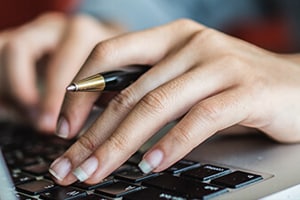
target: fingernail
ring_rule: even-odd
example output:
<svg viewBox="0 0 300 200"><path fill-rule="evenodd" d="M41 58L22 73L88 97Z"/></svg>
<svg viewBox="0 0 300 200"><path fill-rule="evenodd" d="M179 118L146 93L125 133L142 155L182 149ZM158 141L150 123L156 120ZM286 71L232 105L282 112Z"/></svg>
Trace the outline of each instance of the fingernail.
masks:
<svg viewBox="0 0 300 200"><path fill-rule="evenodd" d="M140 169L143 173L148 173L152 171L154 169L158 167L161 162L163 158L163 152L161 150L155 149L157 150L154 150L148 154L143 159L138 165Z"/></svg>
<svg viewBox="0 0 300 200"><path fill-rule="evenodd" d="M74 170L73 173L77 178L78 180L82 182L88 179L96 170L98 166L98 159L95 157L93 156L88 159L79 167Z"/></svg>
<svg viewBox="0 0 300 200"><path fill-rule="evenodd" d="M49 169L49 172L57 179L61 181L68 175L71 169L71 164L69 160L70 159L64 158L58 158L58 159L54 161L51 165Z"/></svg>
<svg viewBox="0 0 300 200"><path fill-rule="evenodd" d="M56 135L62 138L67 138L69 134L69 125L67 121L64 117L60 116L57 127Z"/></svg>

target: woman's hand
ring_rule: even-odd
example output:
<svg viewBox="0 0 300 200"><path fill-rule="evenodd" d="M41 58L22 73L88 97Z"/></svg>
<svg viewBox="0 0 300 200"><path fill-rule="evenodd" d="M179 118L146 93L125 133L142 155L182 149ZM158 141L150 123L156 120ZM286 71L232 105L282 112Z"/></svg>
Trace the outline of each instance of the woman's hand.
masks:
<svg viewBox="0 0 300 200"><path fill-rule="evenodd" d="M58 13L48 13L39 17L33 21L18 28L5 31L0 34L0 100L8 106L12 103L15 108L17 104L20 111L25 112L25 118L29 117L36 127L42 131L47 132L53 132L56 126L56 122L65 92L65 88L76 74L96 43L114 35L118 32L116 28L103 24L92 18L84 15L70 16ZM44 62L37 68L37 63L42 60L48 62Z"/></svg>
<svg viewBox="0 0 300 200"><path fill-rule="evenodd" d="M139 166L145 172L153 171L157 172L165 169L183 157L198 145L218 131L236 124L258 128L274 139L283 142L300 142L300 68L295 59L263 50L246 42L242 41L188 20L180 20L160 27L126 35L99 43L95 48L75 78L75 81L99 72L109 70L131 64L144 64L154 66L135 82L112 99L105 111L82 137L51 165L50 172L57 178L57 182L64 185L70 184L78 179L91 184L98 182L107 176L129 158L139 147L168 122L180 118L179 122L157 143L147 152ZM67 93L61 111L57 130L63 137L70 138L77 134L87 117L94 103L99 97L100 93Z"/></svg>

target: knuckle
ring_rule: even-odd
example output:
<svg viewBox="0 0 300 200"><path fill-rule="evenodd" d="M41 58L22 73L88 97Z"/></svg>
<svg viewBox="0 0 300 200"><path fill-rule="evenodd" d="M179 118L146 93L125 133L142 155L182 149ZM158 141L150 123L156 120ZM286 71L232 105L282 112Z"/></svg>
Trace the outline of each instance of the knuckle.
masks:
<svg viewBox="0 0 300 200"><path fill-rule="evenodd" d="M176 26L181 28L182 29L186 29L188 30L193 29L197 28L195 29L200 29L204 28L204 26L190 19L186 18L183 18L176 20L175 23Z"/></svg>
<svg viewBox="0 0 300 200"><path fill-rule="evenodd" d="M193 142L196 139L192 136L194 135L190 130L190 129L182 127L183 126L175 126L174 129L174 133L176 133L172 135L172 138L175 140L175 144L178 144L182 146L182 145L185 146Z"/></svg>
<svg viewBox="0 0 300 200"><path fill-rule="evenodd" d="M206 28L201 30L200 30L196 32L193 36L191 40L192 43L200 44L204 44L208 42L209 44L213 44L217 42L218 41L217 39L218 35L216 31L210 28Z"/></svg>
<svg viewBox="0 0 300 200"><path fill-rule="evenodd" d="M25 40L20 36L15 36L11 38L4 44L3 51L4 55L6 56L20 52L22 50L22 46L23 47L26 40Z"/></svg>
<svg viewBox="0 0 300 200"><path fill-rule="evenodd" d="M182 18L184 19L179 19L169 24L169 25L172 31L180 32L185 31L189 33L190 35L190 33L199 32L197 31L207 28L201 24L198 23L190 19Z"/></svg>
<svg viewBox="0 0 300 200"><path fill-rule="evenodd" d="M89 34L92 32L91 30L96 30L95 27L96 27L95 24L94 19L88 16L83 14L80 14L73 17L70 22L70 26L71 32L79 33L83 33ZM88 33L86 33L86 30L90 30Z"/></svg>
<svg viewBox="0 0 300 200"><path fill-rule="evenodd" d="M164 90L160 89L160 90L153 91L149 93L141 99L140 104L148 113L156 114L160 114L164 112L165 111L168 104L168 98Z"/></svg>
<svg viewBox="0 0 300 200"><path fill-rule="evenodd" d="M84 20L77 16L73 18L72 18L69 25L68 24L69 32L71 32L73 34L79 34L83 33L86 27L85 22L84 24Z"/></svg>
<svg viewBox="0 0 300 200"><path fill-rule="evenodd" d="M110 101L109 106L113 110L117 112L129 110L133 108L137 101L136 101L134 93L130 88L127 88L123 90Z"/></svg>
<svg viewBox="0 0 300 200"><path fill-rule="evenodd" d="M216 106L213 104L203 102L195 108L193 109L193 113L191 121L192 121L196 124L198 124L204 126L201 124L207 125L205 124L210 124L216 122L220 117L220 110L218 106ZM222 102L219 103L222 104Z"/></svg>
<svg viewBox="0 0 300 200"><path fill-rule="evenodd" d="M101 60L103 62L109 62L110 60L114 60L115 55L114 57L116 51L113 45L113 44L108 41L103 41L99 43L94 47L94 48L90 57L93 60Z"/></svg>
<svg viewBox="0 0 300 200"><path fill-rule="evenodd" d="M113 135L110 137L108 139L109 144L112 150L120 152L124 152L128 151L127 144L129 144L129 142L127 138L121 134L117 134L119 135Z"/></svg>
<svg viewBox="0 0 300 200"><path fill-rule="evenodd" d="M82 150L90 154L91 153L95 151L98 145L97 144L96 134L96 130L95 130L91 127L89 130L88 134L86 134L82 135L78 141L79 146L80 144L81 150Z"/></svg>
<svg viewBox="0 0 300 200"><path fill-rule="evenodd" d="M239 84L244 82L244 81L252 79L251 75L249 78L248 74L252 71L253 67L247 58L246 58L242 56L237 53L231 52L226 52L228 53L223 53L218 59L216 65L217 66L219 66L225 68L228 73L230 73L232 80L238 80L238 82ZM256 75L252 77L257 77L257 75Z"/></svg>
<svg viewBox="0 0 300 200"><path fill-rule="evenodd" d="M196 26L199 24L194 21L190 19L186 18L181 18L183 19L179 19L174 22L180 27L185 27Z"/></svg>

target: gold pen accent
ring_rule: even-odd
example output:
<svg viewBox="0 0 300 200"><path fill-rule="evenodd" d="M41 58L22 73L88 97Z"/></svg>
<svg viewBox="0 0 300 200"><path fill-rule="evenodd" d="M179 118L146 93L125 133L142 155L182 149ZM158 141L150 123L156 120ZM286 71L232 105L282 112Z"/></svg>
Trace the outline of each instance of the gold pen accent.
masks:
<svg viewBox="0 0 300 200"><path fill-rule="evenodd" d="M82 91L92 91L90 92L99 91L119 91L123 89L129 85L137 79L145 72L149 69L149 66L141 65L132 65L134 66L123 67L122 69L96 74L81 80L80 81L71 83L67 88L67 91L77 92Z"/></svg>
<svg viewBox="0 0 300 200"><path fill-rule="evenodd" d="M100 91L104 90L106 84L105 81L104 77L100 74L96 74L94 75L89 77L73 83L67 87L67 91Z"/></svg>

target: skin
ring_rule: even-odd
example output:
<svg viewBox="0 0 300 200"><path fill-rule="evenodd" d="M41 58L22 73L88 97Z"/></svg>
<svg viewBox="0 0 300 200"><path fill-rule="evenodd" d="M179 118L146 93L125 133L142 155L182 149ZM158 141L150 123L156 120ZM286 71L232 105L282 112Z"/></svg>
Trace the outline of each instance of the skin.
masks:
<svg viewBox="0 0 300 200"><path fill-rule="evenodd" d="M91 17L83 15L69 16L59 13L47 13L40 16L34 20L20 27L10 29L0 33L0 108L2 104L2 109L12 107L17 108L18 114L31 122L36 128L45 133L53 133L56 128L57 119L64 96L66 87L77 73L89 54L94 45L100 41L118 34L121 31L116 27L101 23Z"/></svg>
<svg viewBox="0 0 300 200"><path fill-rule="evenodd" d="M79 80L92 74L132 64L145 64L154 66L135 82L112 99L103 113L74 145L69 148L64 155L55 161L50 167L55 173L64 168L64 176L56 180L59 184L66 185L73 183L76 179L72 172L79 167L87 172L88 176L87 183L91 184L99 182L124 162L148 139L167 123L176 119L180 119L178 123L158 142L145 154L143 159L151 163L154 159L153 171L157 172L165 169L183 157L198 145L217 132L233 125L257 128L275 140L286 143L300 142L300 92L300 71L298 54L284 55L270 52L192 21L183 19L169 24L151 29L124 35L98 43L74 79ZM67 138L72 138L78 133L94 104L101 94L97 93L67 93L60 114L60 120L57 131ZM285 131L288 126L290 131Z"/></svg>

